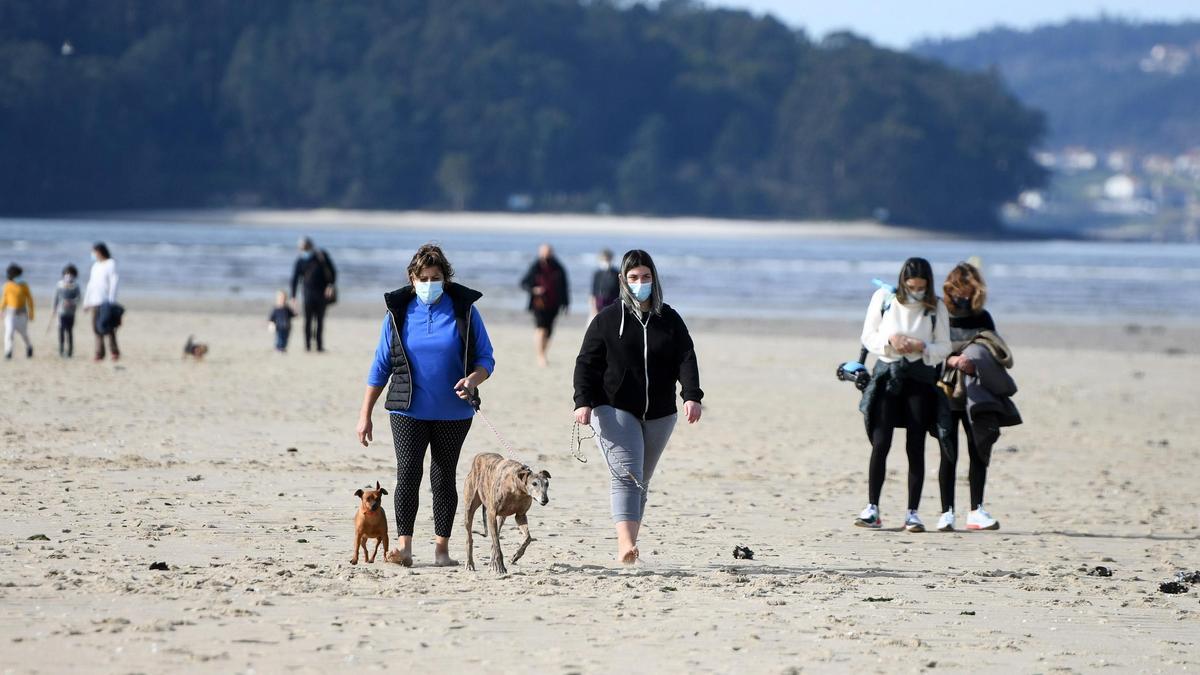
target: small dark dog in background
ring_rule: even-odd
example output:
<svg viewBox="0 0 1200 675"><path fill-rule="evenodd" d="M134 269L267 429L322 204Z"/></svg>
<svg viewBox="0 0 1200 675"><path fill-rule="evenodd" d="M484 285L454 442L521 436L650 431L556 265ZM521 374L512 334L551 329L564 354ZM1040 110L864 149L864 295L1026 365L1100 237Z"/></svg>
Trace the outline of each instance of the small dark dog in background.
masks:
<svg viewBox="0 0 1200 675"><path fill-rule="evenodd" d="M194 336L189 335L186 343L183 349L183 358L193 357L198 362L206 355L209 349L206 343L194 342Z"/></svg>

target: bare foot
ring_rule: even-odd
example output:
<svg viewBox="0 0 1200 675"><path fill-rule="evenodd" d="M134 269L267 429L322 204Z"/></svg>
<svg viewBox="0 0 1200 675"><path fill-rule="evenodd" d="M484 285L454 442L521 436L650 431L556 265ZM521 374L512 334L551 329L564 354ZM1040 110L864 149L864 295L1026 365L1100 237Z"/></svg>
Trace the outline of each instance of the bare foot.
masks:
<svg viewBox="0 0 1200 675"><path fill-rule="evenodd" d="M451 558L447 552L435 551L434 565L440 567L451 567L458 566L459 562Z"/></svg>
<svg viewBox="0 0 1200 675"><path fill-rule="evenodd" d="M628 550L620 553L617 555L617 561L627 565L637 564L640 553L636 546Z"/></svg>
<svg viewBox="0 0 1200 675"><path fill-rule="evenodd" d="M412 567L413 561L411 551L399 549L391 549L385 556L385 561L392 563L399 564L405 567Z"/></svg>

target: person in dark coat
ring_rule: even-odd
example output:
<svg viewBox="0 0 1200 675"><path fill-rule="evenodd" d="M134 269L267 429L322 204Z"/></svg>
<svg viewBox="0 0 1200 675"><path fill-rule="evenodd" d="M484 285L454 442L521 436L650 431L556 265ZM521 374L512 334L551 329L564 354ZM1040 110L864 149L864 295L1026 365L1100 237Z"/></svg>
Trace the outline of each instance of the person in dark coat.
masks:
<svg viewBox="0 0 1200 675"><path fill-rule="evenodd" d="M538 258L531 266L521 281L521 287L529 294L528 309L533 315L535 327L534 340L538 364L544 367L548 365L547 352L555 321L560 313L567 313L570 301L568 280L565 268L555 256L552 247L544 242L539 248Z"/></svg>
<svg viewBox="0 0 1200 675"><path fill-rule="evenodd" d="M317 248L310 237L303 237L299 243L300 254L295 263L290 287L292 303L296 303L298 285L303 288L303 304L305 343L305 351L311 351L314 340L318 352L324 352L323 337L323 328L326 309L335 297L336 269L327 251Z"/></svg>
<svg viewBox="0 0 1200 675"><path fill-rule="evenodd" d="M613 262L613 251L604 248L599 254L598 267L593 274L591 297L590 318L594 318L601 310L618 300L620 291L620 284L619 273Z"/></svg>

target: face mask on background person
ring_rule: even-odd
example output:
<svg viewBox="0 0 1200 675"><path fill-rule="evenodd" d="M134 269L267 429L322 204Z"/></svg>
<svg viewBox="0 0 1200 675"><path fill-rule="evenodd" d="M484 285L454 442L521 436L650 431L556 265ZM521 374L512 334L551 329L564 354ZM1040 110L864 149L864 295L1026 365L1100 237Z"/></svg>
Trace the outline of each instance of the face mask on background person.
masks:
<svg viewBox="0 0 1200 675"><path fill-rule="evenodd" d="M956 312L961 313L967 313L971 308L971 302L969 298L954 298L953 302Z"/></svg>
<svg viewBox="0 0 1200 675"><path fill-rule="evenodd" d="M92 252L91 253L91 258L94 262L98 262L99 260L97 253L94 251Z"/></svg>
<svg viewBox="0 0 1200 675"><path fill-rule="evenodd" d="M443 280L425 282L419 281L414 284L414 288L417 296L422 302L428 305L434 304L439 300L443 293Z"/></svg>
<svg viewBox="0 0 1200 675"><path fill-rule="evenodd" d="M629 284L630 291L639 302L644 302L649 299L652 289L652 283L633 282Z"/></svg>
<svg viewBox="0 0 1200 675"><path fill-rule="evenodd" d="M912 301L919 302L923 301L926 295L926 291L924 290L918 292L909 290L907 292L908 296Z"/></svg>

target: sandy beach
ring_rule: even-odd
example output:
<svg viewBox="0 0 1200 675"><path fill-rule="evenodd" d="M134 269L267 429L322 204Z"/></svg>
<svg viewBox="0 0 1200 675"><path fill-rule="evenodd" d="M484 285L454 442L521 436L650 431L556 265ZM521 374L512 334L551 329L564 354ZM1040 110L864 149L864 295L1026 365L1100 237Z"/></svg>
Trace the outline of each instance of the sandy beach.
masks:
<svg viewBox="0 0 1200 675"><path fill-rule="evenodd" d="M261 313L150 309L131 302L122 335L122 362L90 363L91 334L77 329L77 358L60 361L39 320L37 358L0 363L4 392L0 426L0 672L302 672L418 670L562 673L647 672L1193 672L1200 668L1200 584L1177 596L1158 592L1176 571L1200 569L1196 373L1200 372L1196 325L1082 330L1068 326L1006 331L1016 355L1017 400L1027 424L1004 433L992 462L986 503L1003 524L1000 532L902 533L904 452L893 451L883 497L884 531L857 530L850 523L865 501L868 448L853 386L833 380L834 364L853 355L858 326L852 323L763 330L747 325L694 325L706 398L702 423L678 427L652 484L640 568L614 567L605 470L593 446L586 465L569 456L571 370L583 327L578 314L561 322L548 369L534 367L529 328L518 316L489 321L499 366L484 390L486 412L526 460L553 473L551 503L530 513L534 543L508 576L430 567L432 523L426 487L417 523L416 568L382 563L349 565L355 488L394 481L394 457L383 411L375 411L376 443L364 450L352 438L364 380L378 330L378 317L332 310L325 355L273 354ZM922 516L937 521L937 446L929 439ZM459 464L460 483L473 454L498 449L489 429L477 418ZM211 344L211 355L200 364L179 359L188 334ZM966 457L959 464L959 510L966 510ZM734 544L754 549L754 561L732 559ZM461 528L452 539L452 554L466 558ZM1113 569L1111 578L1086 575L1097 564ZM504 534L511 554L517 530Z"/></svg>

